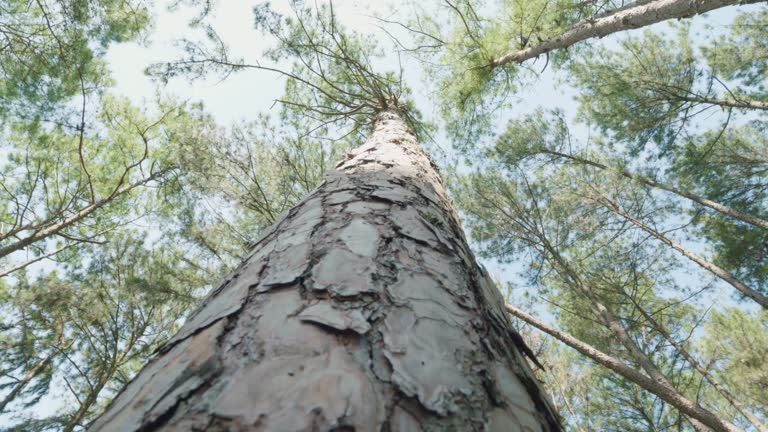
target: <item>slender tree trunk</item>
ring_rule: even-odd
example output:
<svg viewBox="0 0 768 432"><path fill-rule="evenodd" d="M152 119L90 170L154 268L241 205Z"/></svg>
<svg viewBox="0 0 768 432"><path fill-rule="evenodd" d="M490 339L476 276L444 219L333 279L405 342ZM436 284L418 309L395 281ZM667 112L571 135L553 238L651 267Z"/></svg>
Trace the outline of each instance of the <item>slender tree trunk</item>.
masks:
<svg viewBox="0 0 768 432"><path fill-rule="evenodd" d="M587 159L555 151L548 150L544 150L543 153L570 160L575 162L605 170L612 170L627 178L640 182L649 186L667 191L688 199L692 201L715 210L729 217L740 220L760 228L768 230L768 220L763 219L740 211L708 199L673 186L658 182L650 178L635 174L625 170L614 170L604 164Z"/></svg>
<svg viewBox="0 0 768 432"><path fill-rule="evenodd" d="M613 333L619 343L626 349L629 354L651 378L664 385L675 388L663 372L659 370L652 360L641 348L627 331L622 323L613 313L593 292L590 288L583 283L581 278L571 267L553 246L547 240L546 246L553 257L556 271L566 276L568 282L578 293L588 299L594 310L597 320Z"/></svg>
<svg viewBox="0 0 768 432"><path fill-rule="evenodd" d="M767 102L745 98L737 97L733 99L723 99L695 96L687 96L674 94L672 97L685 101L695 103L709 104L714 105L734 108L745 109L768 110L768 102Z"/></svg>
<svg viewBox="0 0 768 432"><path fill-rule="evenodd" d="M582 41L593 38L599 38L622 31L639 28L667 20L685 18L727 6L761 2L765 0L662 0L650 1L642 0L611 12L595 16L581 21L555 37L542 41L524 49L514 50L492 61L492 66L501 66L511 63L519 63L557 49L563 49Z"/></svg>
<svg viewBox="0 0 768 432"><path fill-rule="evenodd" d="M580 276L569 264L559 252L556 246L551 243L543 230L539 229L536 221L526 220L525 216L521 216L522 220L518 220L513 216L504 212L512 223L516 224L529 233L536 240L532 241L550 264L572 289L589 300L592 305L597 321L603 325L613 334L616 339L627 351L629 355L653 380L670 389L674 389L673 385L662 371L656 366L652 360L638 345L626 330L621 322L612 312L582 281ZM689 418L692 424L698 431L708 431L711 429L694 418ZM490 205L494 205L492 200L488 200Z"/></svg>
<svg viewBox="0 0 768 432"><path fill-rule="evenodd" d="M0 402L0 413L2 413L7 405L15 399L22 391L45 367L51 360L56 352L56 350L52 350L45 358L39 360L32 369L27 372L23 378L17 382L12 389Z"/></svg>
<svg viewBox="0 0 768 432"><path fill-rule="evenodd" d="M106 381L103 378L95 387L90 389L85 400L80 405L78 409L69 420L61 432L71 432L76 428L81 425L81 423L88 413L88 411L97 401L99 395L106 385Z"/></svg>
<svg viewBox="0 0 768 432"><path fill-rule="evenodd" d="M543 243L552 256L554 261L552 262L558 272L562 274L575 290L588 299L592 305L598 321L604 325L627 351L629 355L648 375L654 381L668 389L677 393L679 397L683 397L668 378L657 366L653 361L641 348L627 331L622 323L606 305L602 303L582 281L580 276L573 270L555 248L542 236ZM694 428L700 432L711 432L710 426L716 417L711 412L709 418L702 418L689 416L688 419ZM725 431L732 429L724 428L720 425L714 430Z"/></svg>
<svg viewBox="0 0 768 432"><path fill-rule="evenodd" d="M214 290L181 330L116 398L91 427L90 431L303 431L519 430L560 431L559 421L546 396L509 336L510 324L500 295L486 272L476 264L433 164L394 109L379 113L367 142L347 156L308 197L269 228L244 263Z"/></svg>
<svg viewBox="0 0 768 432"><path fill-rule="evenodd" d="M615 372L619 375L656 395L666 402L675 407L688 417L718 431L724 431L735 432L741 429L715 415L679 393L674 387L667 383L649 377L628 366L621 361L583 342L578 339L543 322L507 303L506 310L510 313L569 346L601 365ZM701 431L701 426L694 426Z"/></svg>
<svg viewBox="0 0 768 432"><path fill-rule="evenodd" d="M753 300L765 309L768 309L768 297L748 286L733 275L720 267L710 262L679 244L626 212L615 203L607 199L602 202L615 213L682 254L687 258L731 285L745 296Z"/></svg>
<svg viewBox="0 0 768 432"><path fill-rule="evenodd" d="M738 399L717 381L713 375L690 354L678 341L674 339L670 333L662 324L658 322L643 308L639 305L635 303L636 309L646 318L653 328L661 334L688 362L695 369L716 389L721 396L725 399L760 432L768 432L768 427L760 421L758 417L750 412Z"/></svg>

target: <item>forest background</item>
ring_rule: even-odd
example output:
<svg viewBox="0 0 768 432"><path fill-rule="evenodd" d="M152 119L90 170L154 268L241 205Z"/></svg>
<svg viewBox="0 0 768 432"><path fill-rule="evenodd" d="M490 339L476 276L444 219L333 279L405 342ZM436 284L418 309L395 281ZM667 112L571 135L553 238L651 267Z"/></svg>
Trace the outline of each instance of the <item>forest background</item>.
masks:
<svg viewBox="0 0 768 432"><path fill-rule="evenodd" d="M506 293L516 317L535 316L619 363L639 371L647 359L671 381L670 388L741 428L764 431L768 413L768 322L765 307L768 244L765 219L768 158L764 118L768 12L763 4L731 6L685 20L673 20L584 42L510 66L499 65L490 75L475 72L472 53L524 48L586 18L624 6L614 1L545 1L488 3L438 2L434 8L337 1L332 8L349 31L375 35L381 56L370 60L373 68L401 73L424 125L425 145L439 163L477 250ZM316 185L318 178L365 135L364 128L349 135L274 100L300 98L283 74L242 65L276 64L287 69L290 60L269 61L263 52L276 45L247 2L152 4L106 1L95 11L82 3L2 2L3 147L0 306L0 425L10 430L81 430L177 328L210 286L245 255L260 232ZM538 372L570 430L685 430L696 426L662 398L628 378L534 330L536 320L522 318L519 328L546 369ZM610 321L594 315L595 302L606 305L642 353L631 352L611 335ZM173 60L197 57L217 60L199 68ZM295 13L288 3L272 5L283 14ZM33 28L19 46L19 29Z"/></svg>

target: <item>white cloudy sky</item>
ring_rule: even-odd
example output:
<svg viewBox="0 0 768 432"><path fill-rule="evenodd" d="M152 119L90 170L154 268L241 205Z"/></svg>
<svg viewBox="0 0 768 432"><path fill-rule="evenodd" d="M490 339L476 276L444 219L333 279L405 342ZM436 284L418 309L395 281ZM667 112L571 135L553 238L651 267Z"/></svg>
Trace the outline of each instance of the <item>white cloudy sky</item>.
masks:
<svg viewBox="0 0 768 432"><path fill-rule="evenodd" d="M110 48L107 57L117 84L117 91L139 101L143 98L152 98L156 87L143 73L144 68L152 63L174 58L179 53L173 41L190 33L187 24L194 11L186 10L169 12L162 5L154 8L156 25L148 44L129 43L116 45ZM191 84L182 79L173 80L165 90L181 97L204 101L208 110L224 123L253 117L255 112L269 109L273 100L281 94L282 82L275 74L263 71L249 70L231 76L222 81L212 79ZM245 0L227 0L219 2L214 10L210 22L231 49L233 54L248 60L256 60L269 45L270 40L253 29L252 7L259 1ZM375 32L385 44L389 42L383 33L376 27L381 24L370 15L391 16L390 8L382 0L335 0L333 6L340 19L350 29L365 32ZM549 74L544 74L544 84L536 87L536 103L573 105L568 98L563 98L552 83L547 81ZM408 77L420 77L414 63L406 59L404 63ZM275 10L287 9L287 2L272 1ZM421 108L428 112L433 108L427 99L421 99ZM417 78L408 84L418 90L423 83ZM522 104L528 106L532 99L524 98Z"/></svg>

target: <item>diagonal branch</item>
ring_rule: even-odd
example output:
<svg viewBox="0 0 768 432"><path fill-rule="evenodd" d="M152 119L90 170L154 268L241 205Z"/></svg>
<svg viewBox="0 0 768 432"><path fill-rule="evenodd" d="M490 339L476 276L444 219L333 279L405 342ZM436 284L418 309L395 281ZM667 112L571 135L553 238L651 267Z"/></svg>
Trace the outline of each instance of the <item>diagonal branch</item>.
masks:
<svg viewBox="0 0 768 432"><path fill-rule="evenodd" d="M698 255L640 220L634 217L620 207L618 203L605 197L600 197L598 200L609 209L618 215L627 220L644 231L682 254L687 258L731 285L744 295L757 303L764 308L768 310L768 297L748 286L731 273Z"/></svg>
<svg viewBox="0 0 768 432"><path fill-rule="evenodd" d="M609 369L646 390L656 395L666 402L673 406L692 419L698 420L717 431L739 431L737 427L705 409L695 402L682 395L673 387L645 375L619 360L568 334L555 328L509 304L505 304L505 309L512 315L521 319L527 323L550 335L591 359L600 365Z"/></svg>
<svg viewBox="0 0 768 432"><path fill-rule="evenodd" d="M653 1L641 0L614 11L588 18L577 23L560 34L524 49L511 51L504 55L492 60L491 66L495 67L502 66L512 63L521 63L527 60L554 50L567 48L579 42L594 38L599 38L622 31L639 28L667 20L686 18L727 6L755 3L759 3L764 0L659 0Z"/></svg>
<svg viewBox="0 0 768 432"><path fill-rule="evenodd" d="M768 230L768 220L763 219L743 212L692 193L654 180L648 177L643 176L624 170L614 169L604 164L584 158L551 150L542 150L543 153L569 160L571 161L605 170L615 171L622 176L639 182L649 186L664 190L686 198L697 203L715 210L723 214L761 228Z"/></svg>
<svg viewBox="0 0 768 432"><path fill-rule="evenodd" d="M109 195L88 205L66 218L12 244L0 248L0 258L4 257L16 251L21 250L34 243L48 237L59 233L64 229L80 221L99 209L112 202L117 198L164 175L169 170L163 170L152 174L147 177L120 189L116 189Z"/></svg>

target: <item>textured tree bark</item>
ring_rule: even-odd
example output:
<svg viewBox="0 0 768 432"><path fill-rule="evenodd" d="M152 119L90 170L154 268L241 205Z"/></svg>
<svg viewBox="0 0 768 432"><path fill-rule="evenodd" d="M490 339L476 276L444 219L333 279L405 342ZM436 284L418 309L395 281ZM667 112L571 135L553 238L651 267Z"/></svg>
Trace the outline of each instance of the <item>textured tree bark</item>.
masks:
<svg viewBox="0 0 768 432"><path fill-rule="evenodd" d="M217 287L179 332L120 394L91 426L90 431L468 431L560 431L559 418L509 335L510 325L501 296L485 271L475 263L434 164L394 109L381 112L366 143L348 155L311 194L268 229L244 263Z"/></svg>
<svg viewBox="0 0 768 432"><path fill-rule="evenodd" d="M524 49L514 50L492 61L491 65L495 67L513 63L519 63L557 49L563 49L582 41L593 38L599 38L622 31L639 28L671 19L681 19L708 12L725 6L758 3L765 0L656 0L652 1L642 0L625 6L611 12L595 16L581 21L557 36L540 42Z"/></svg>

